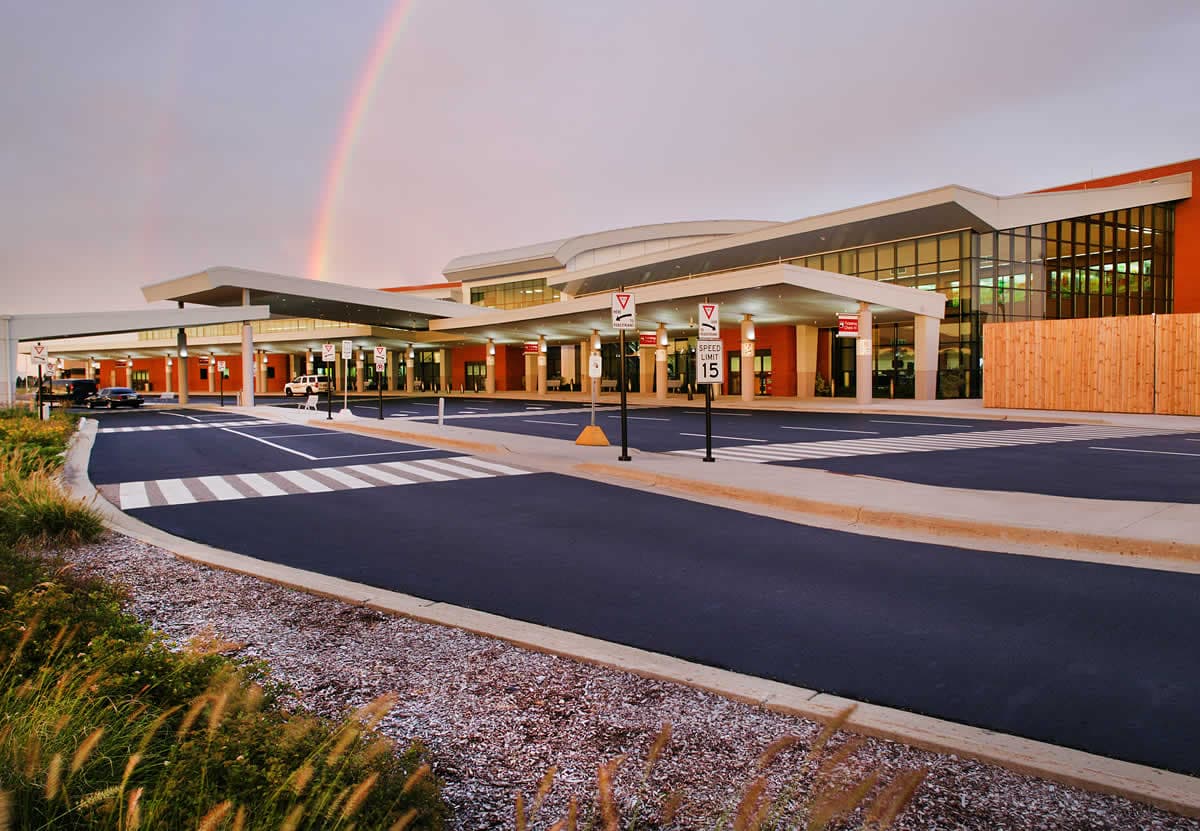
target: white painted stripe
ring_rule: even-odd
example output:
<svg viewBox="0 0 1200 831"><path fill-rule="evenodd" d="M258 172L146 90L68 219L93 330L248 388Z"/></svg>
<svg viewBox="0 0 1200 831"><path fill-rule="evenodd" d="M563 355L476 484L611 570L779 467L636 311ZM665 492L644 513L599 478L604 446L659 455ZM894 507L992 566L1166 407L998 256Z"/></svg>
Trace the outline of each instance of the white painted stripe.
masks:
<svg viewBox="0 0 1200 831"><path fill-rule="evenodd" d="M789 426L780 426L780 429L791 430L797 430L821 432L852 433L871 435L879 435L879 431L869 431L842 429Z"/></svg>
<svg viewBox="0 0 1200 831"><path fill-rule="evenodd" d="M228 428L221 428L226 432L253 440L272 447L276 449L296 455L311 461L317 460L317 457L297 451L269 441L263 438L255 436Z"/></svg>
<svg viewBox="0 0 1200 831"><path fill-rule="evenodd" d="M196 500L194 496L186 487L179 478L158 480L157 484L168 504L173 505L194 503Z"/></svg>
<svg viewBox="0 0 1200 831"><path fill-rule="evenodd" d="M870 423L885 423L909 425L934 426L945 427L974 427L978 424L967 424L948 422L928 422L900 420L870 419Z"/></svg>
<svg viewBox="0 0 1200 831"><path fill-rule="evenodd" d="M277 496L286 495L286 492L260 475L256 474L238 474L237 478L262 496Z"/></svg>
<svg viewBox="0 0 1200 831"><path fill-rule="evenodd" d="M581 426L574 422L567 422L553 421L542 419L522 419L526 423L545 424L576 427Z"/></svg>
<svg viewBox="0 0 1200 831"><path fill-rule="evenodd" d="M1172 451L1159 451L1143 449L1108 447L1100 447L1094 446L1088 448L1094 450L1111 451L1137 453L1163 455L1170 455L1194 457L1200 457L1200 453L1191 453Z"/></svg>
<svg viewBox="0 0 1200 831"><path fill-rule="evenodd" d="M228 483L223 477L217 476L198 477L198 481L206 487L214 496L218 500L229 500L245 498L243 494Z"/></svg>
<svg viewBox="0 0 1200 831"><path fill-rule="evenodd" d="M467 456L453 457L456 462L470 465L478 467L504 475L523 475L531 472L501 464Z"/></svg>
<svg viewBox="0 0 1200 831"><path fill-rule="evenodd" d="M471 478L489 478L496 475L492 473L474 469L461 467L452 463L452 461L457 461L457 457L453 457L451 460L437 459L430 459L422 460L416 464L423 466L430 466L453 473L460 477Z"/></svg>
<svg viewBox="0 0 1200 831"><path fill-rule="evenodd" d="M736 437L713 434L711 438L716 438L728 440L742 441L759 442L767 443L770 440L757 438L743 437ZM699 437L704 438L706 434L682 432L678 435L693 437Z"/></svg>
<svg viewBox="0 0 1200 831"><path fill-rule="evenodd" d="M414 480L401 477L380 469L376 466L366 465L354 465L347 468L360 475L371 478L389 485L402 485L413 484Z"/></svg>
<svg viewBox="0 0 1200 831"><path fill-rule="evenodd" d="M381 465L415 475L426 480L437 481L450 481L456 478L442 473L418 467L411 463L400 462L383 462Z"/></svg>
<svg viewBox="0 0 1200 831"><path fill-rule="evenodd" d="M651 417L643 417L628 415L627 420L643 420L661 422L667 422L671 420L667 418ZM609 415L608 418L613 419L619 419L620 415Z"/></svg>
<svg viewBox="0 0 1200 831"><path fill-rule="evenodd" d="M314 472L340 483L352 489L357 489L373 487L372 483L363 480L345 473L335 468L318 468Z"/></svg>
<svg viewBox="0 0 1200 831"><path fill-rule="evenodd" d="M120 507L124 510L148 507L150 503L144 482L127 482L120 484L119 495Z"/></svg>
<svg viewBox="0 0 1200 831"><path fill-rule="evenodd" d="M312 478L299 471L275 471L275 474L298 486L306 491L310 493L329 492L334 490L323 483Z"/></svg>

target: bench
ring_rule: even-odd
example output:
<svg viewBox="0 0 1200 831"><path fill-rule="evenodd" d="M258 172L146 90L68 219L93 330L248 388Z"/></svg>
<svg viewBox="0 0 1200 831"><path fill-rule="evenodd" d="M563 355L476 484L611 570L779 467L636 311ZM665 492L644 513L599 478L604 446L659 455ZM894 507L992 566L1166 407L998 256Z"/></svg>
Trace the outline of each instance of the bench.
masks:
<svg viewBox="0 0 1200 831"><path fill-rule="evenodd" d="M683 385L683 379L668 379L667 384L668 392L676 392L680 391Z"/></svg>
<svg viewBox="0 0 1200 831"><path fill-rule="evenodd" d="M309 394L304 402L298 406L300 410L308 410L317 411L319 400L319 394Z"/></svg>
<svg viewBox="0 0 1200 831"><path fill-rule="evenodd" d="M547 390L561 391L562 382L561 379L548 379L546 383Z"/></svg>
<svg viewBox="0 0 1200 831"><path fill-rule="evenodd" d="M614 379L600 379L600 392L609 391L617 391L618 387L618 381Z"/></svg>

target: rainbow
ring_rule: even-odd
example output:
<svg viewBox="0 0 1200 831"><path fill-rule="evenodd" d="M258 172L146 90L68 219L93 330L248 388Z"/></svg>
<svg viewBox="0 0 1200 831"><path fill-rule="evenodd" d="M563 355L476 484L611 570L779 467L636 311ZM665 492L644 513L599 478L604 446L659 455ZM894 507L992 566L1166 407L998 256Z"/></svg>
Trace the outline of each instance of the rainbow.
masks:
<svg viewBox="0 0 1200 831"><path fill-rule="evenodd" d="M386 65L404 22L413 5L413 0L397 0L376 39L368 59L359 77L353 96L344 116L331 162L326 174L308 257L307 276L315 280L325 280L329 254L330 234L349 162L383 69Z"/></svg>

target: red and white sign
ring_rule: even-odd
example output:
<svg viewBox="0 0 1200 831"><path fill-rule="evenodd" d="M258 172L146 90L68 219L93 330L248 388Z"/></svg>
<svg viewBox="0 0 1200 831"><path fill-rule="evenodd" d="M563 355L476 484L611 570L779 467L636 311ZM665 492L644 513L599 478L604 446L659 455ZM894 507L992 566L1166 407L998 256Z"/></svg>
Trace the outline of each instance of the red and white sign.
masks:
<svg viewBox="0 0 1200 831"><path fill-rule="evenodd" d="M226 362L223 360L217 360L217 372L224 374L226 371Z"/></svg>
<svg viewBox="0 0 1200 831"><path fill-rule="evenodd" d="M857 338L859 334L859 319L857 314L838 314L838 337L848 337Z"/></svg>
<svg viewBox="0 0 1200 831"><path fill-rule="evenodd" d="M657 335L653 333L641 333L639 336L639 342L640 346L648 346L650 347L657 346Z"/></svg>
<svg viewBox="0 0 1200 831"><path fill-rule="evenodd" d="M720 338L719 311L718 304L701 303L699 307L698 326L698 340L716 340Z"/></svg>
<svg viewBox="0 0 1200 831"><path fill-rule="evenodd" d="M623 330L636 330L636 310L634 297L633 293L617 292L612 295L612 325L614 329Z"/></svg>
<svg viewBox="0 0 1200 831"><path fill-rule="evenodd" d="M48 363L48 355L46 346L39 343L33 346L31 352L31 359L34 365L42 365Z"/></svg>
<svg viewBox="0 0 1200 831"><path fill-rule="evenodd" d="M337 358L337 354L336 345L332 343L322 343L322 363L328 363L335 362Z"/></svg>
<svg viewBox="0 0 1200 831"><path fill-rule="evenodd" d="M524 354L535 354L539 352L539 342L524 342Z"/></svg>

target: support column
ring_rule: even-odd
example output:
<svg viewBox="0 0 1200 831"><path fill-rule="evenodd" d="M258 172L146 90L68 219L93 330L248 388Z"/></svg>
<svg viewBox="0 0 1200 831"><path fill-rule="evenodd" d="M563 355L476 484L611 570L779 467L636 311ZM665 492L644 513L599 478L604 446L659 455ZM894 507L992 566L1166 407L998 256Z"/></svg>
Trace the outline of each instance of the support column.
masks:
<svg viewBox="0 0 1200 831"><path fill-rule="evenodd" d="M538 351L536 355L536 374L537 394L544 397L547 393L547 344L544 336L539 335L538 342Z"/></svg>
<svg viewBox="0 0 1200 831"><path fill-rule="evenodd" d="M0 405L7 406L13 406L16 402L16 390L18 355L18 341L13 331L12 320L10 316L0 316L0 347L3 351L0 355Z"/></svg>
<svg viewBox="0 0 1200 831"><path fill-rule="evenodd" d="M365 392L366 386L366 382L364 368L363 350L360 348L356 350L355 362L356 374L355 391L361 393Z"/></svg>
<svg viewBox="0 0 1200 831"><path fill-rule="evenodd" d="M490 394L495 392L496 387L495 368L495 345L493 339L489 339L486 346L485 361L485 391Z"/></svg>
<svg viewBox="0 0 1200 831"><path fill-rule="evenodd" d="M342 357L340 350L335 354L334 367L334 392L341 392L345 389L344 384L345 382L343 369L345 361Z"/></svg>
<svg viewBox="0 0 1200 831"><path fill-rule="evenodd" d="M302 373L297 372L297 357L296 353L288 352L288 375L286 381L289 381Z"/></svg>
<svg viewBox="0 0 1200 831"><path fill-rule="evenodd" d="M188 348L185 328L179 327L177 334L177 360L178 382L178 400L181 405L189 404ZM183 303L179 302L179 307L183 308Z"/></svg>
<svg viewBox="0 0 1200 831"><path fill-rule="evenodd" d="M755 397L755 385L753 371L754 367L755 339L754 325L750 314L744 314L741 324L741 350L740 365L741 387L741 399L745 401L752 401Z"/></svg>
<svg viewBox="0 0 1200 831"><path fill-rule="evenodd" d="M638 354L639 360L639 390L641 394L649 395L652 391L655 375L655 354L658 342L658 334L655 335L655 345L644 345L640 344L641 336L639 332L639 350Z"/></svg>
<svg viewBox="0 0 1200 831"><path fill-rule="evenodd" d="M819 327L806 325L797 325L795 329L796 333L796 370L797 398L812 398L815 394L815 385L817 360Z"/></svg>
<svg viewBox="0 0 1200 831"><path fill-rule="evenodd" d="M131 388L132 388L133 356L127 356L125 371L125 386Z"/></svg>
<svg viewBox="0 0 1200 831"><path fill-rule="evenodd" d="M914 362L915 378L915 400L934 400L936 396L940 331L940 321L932 317L917 315L914 319L915 358Z"/></svg>
<svg viewBox="0 0 1200 831"><path fill-rule="evenodd" d="M408 393L413 393L415 389L414 366L415 368L415 352L410 344L406 352L405 367L406 365L405 391Z"/></svg>
<svg viewBox="0 0 1200 831"><path fill-rule="evenodd" d="M524 385L524 392L533 394L536 390L536 357L533 353L523 352L524 366L524 375L523 379Z"/></svg>
<svg viewBox="0 0 1200 831"><path fill-rule="evenodd" d="M254 347L253 330L250 322L244 322L242 334L242 382L241 405L246 406L254 406ZM248 289L242 289L242 306L250 306L250 294Z"/></svg>
<svg viewBox="0 0 1200 831"><path fill-rule="evenodd" d="M256 369L258 382L257 391L260 395L267 391L267 374L266 370L267 360L267 353L264 348L263 350L258 350L256 361Z"/></svg>
<svg viewBox="0 0 1200 831"><path fill-rule="evenodd" d="M217 361L215 354L210 353L208 363L207 379L208 383L208 392L212 393L216 391L215 383L216 381L216 373L218 372Z"/></svg>
<svg viewBox="0 0 1200 831"><path fill-rule="evenodd" d="M452 380L451 350L447 349L438 349L439 359L439 384L441 392L450 392Z"/></svg>
<svg viewBox="0 0 1200 831"><path fill-rule="evenodd" d="M164 374L165 378L165 387L164 392L170 393L172 390L172 382L171 378L173 371L174 362L171 356L169 355L164 358L164 364L165 370Z"/></svg>
<svg viewBox="0 0 1200 831"><path fill-rule="evenodd" d="M386 377L383 379L385 391L393 391L395 388L395 363L396 352L393 348L387 351L386 366Z"/></svg>
<svg viewBox="0 0 1200 831"><path fill-rule="evenodd" d="M657 345L655 349L655 395L657 400L666 401L668 390L667 353L666 344L668 337L666 326L660 323L657 329Z"/></svg>
<svg viewBox="0 0 1200 831"><path fill-rule="evenodd" d="M307 348L305 354L304 372L299 374L310 375L315 374L313 358L313 349Z"/></svg>
<svg viewBox="0 0 1200 831"><path fill-rule="evenodd" d="M873 346L872 315L868 303L860 301L858 313L858 336L856 340L856 400L858 404L871 404L873 396Z"/></svg>

